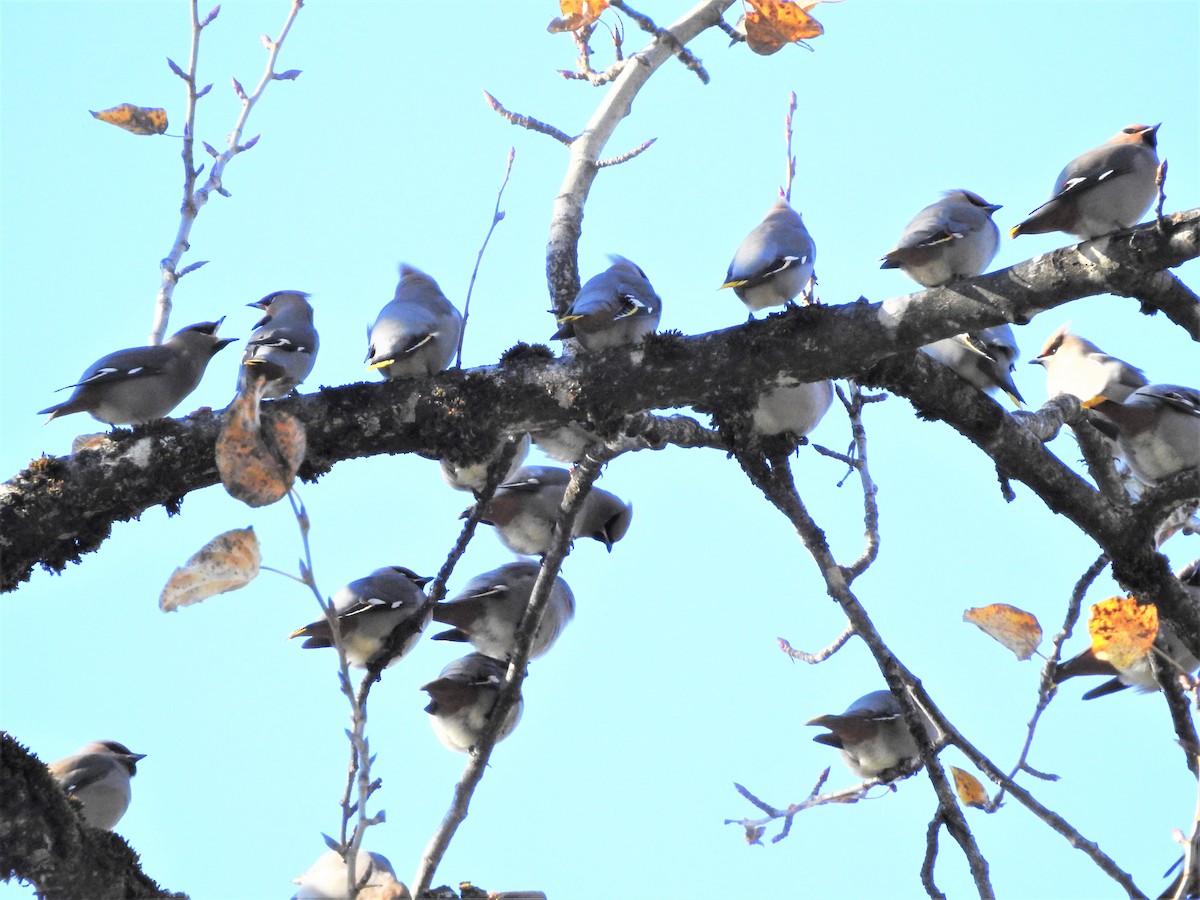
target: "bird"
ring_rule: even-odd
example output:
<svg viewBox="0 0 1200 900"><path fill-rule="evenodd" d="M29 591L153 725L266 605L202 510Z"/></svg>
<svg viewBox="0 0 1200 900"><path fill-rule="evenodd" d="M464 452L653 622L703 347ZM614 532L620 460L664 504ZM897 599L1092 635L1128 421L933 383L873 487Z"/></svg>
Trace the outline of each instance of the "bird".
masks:
<svg viewBox="0 0 1200 900"><path fill-rule="evenodd" d="M833 381L801 382L788 376L777 376L775 386L765 389L758 395L751 415L755 431L761 435L768 436L791 434L798 438L806 436L816 427L831 406L833 395Z"/></svg>
<svg viewBox="0 0 1200 900"><path fill-rule="evenodd" d="M1124 402L1135 390L1149 383L1142 370L1122 360L1105 353L1091 341L1070 332L1070 322L1059 327L1046 341L1038 356L1028 362L1044 367L1046 375L1046 394L1050 398L1063 394L1074 395L1084 404L1100 395L1116 402Z"/></svg>
<svg viewBox="0 0 1200 900"><path fill-rule="evenodd" d="M453 626L450 630L434 635L433 640L469 642L480 652L495 659L509 659L514 651L516 631L527 606L541 567L537 562L522 560L507 564L473 577L456 596L434 606L433 621ZM561 577L556 577L530 650L530 659L536 658L547 652L574 616L575 600L571 589Z"/></svg>
<svg viewBox="0 0 1200 900"><path fill-rule="evenodd" d="M533 443L546 456L555 461L574 464L581 461L589 449L598 444L603 443L603 439L590 428L579 422L570 422L565 425L548 429L531 431L530 435Z"/></svg>
<svg viewBox="0 0 1200 900"><path fill-rule="evenodd" d="M432 608L423 592L424 586L432 579L418 575L406 567L390 566L376 569L369 575L352 581L337 592L331 601L336 614L348 662L356 668L366 668L369 661L383 650L391 634L394 653L385 665L390 666L406 655L414 646L431 619ZM306 637L303 648L321 648L334 646L331 628L327 618L323 617L289 634L289 638Z"/></svg>
<svg viewBox="0 0 1200 900"><path fill-rule="evenodd" d="M1086 402L1085 406L1098 412L1112 422L1117 431L1117 445L1133 473L1145 484L1150 485L1181 471L1200 467L1200 391L1189 387L1169 384L1152 384L1137 388L1124 402L1118 403L1101 395Z"/></svg>
<svg viewBox="0 0 1200 900"><path fill-rule="evenodd" d="M867 694L855 701L840 715L833 714L818 716L805 723L829 728L831 733L818 735L812 740L839 749L842 758L854 774L864 778L874 778L899 766L911 764L919 759L920 751L904 719L899 703L889 690L879 690ZM923 712L921 716L929 741L935 738L935 728Z"/></svg>
<svg viewBox="0 0 1200 900"><path fill-rule="evenodd" d="M307 871L291 881L299 887L291 900L344 900L347 896L347 865L340 853L329 849L319 857ZM361 887L357 893L358 900L411 900L411 894L405 885L397 879L394 869L386 857L378 853L359 850L355 859L355 880Z"/></svg>
<svg viewBox="0 0 1200 900"><path fill-rule="evenodd" d="M282 397L292 392L312 371L319 347L319 337L313 323L313 310L308 301L309 294L291 289L270 294L247 306L262 310L265 314L255 325L243 355L239 371L238 390L243 391L251 370L267 381L261 397L272 399Z"/></svg>
<svg viewBox="0 0 1200 900"><path fill-rule="evenodd" d="M510 477L524 462L530 446L530 435L523 432L520 436L506 435L496 444L494 449L488 457L476 463L458 464L445 457L440 460L440 470L443 478L447 485L456 490L472 492L478 496L485 489L489 469L509 443L513 442L517 445L508 469L501 478L501 482Z"/></svg>
<svg viewBox="0 0 1200 900"><path fill-rule="evenodd" d="M136 773L136 763L145 758L145 754L136 754L117 741L106 740L87 743L74 754L49 764L50 773L68 795L75 797L81 803L83 820L90 826L111 831L123 816L128 808L131 798L130 780Z"/></svg>
<svg viewBox="0 0 1200 900"><path fill-rule="evenodd" d="M761 221L744 239L734 255L721 288L731 288L752 313L769 307L789 305L802 291L811 296L811 286L814 282L815 245L799 214L782 198L778 198Z"/></svg>
<svg viewBox="0 0 1200 900"><path fill-rule="evenodd" d="M75 388L68 400L39 411L39 415L48 414L46 421L78 412L86 412L99 421L115 426L145 423L166 416L197 387L211 358L235 338L217 338L216 333L223 320L193 324L177 332L162 344L124 349L106 355L87 368L76 383L60 389Z"/></svg>
<svg viewBox="0 0 1200 900"><path fill-rule="evenodd" d="M557 319L559 327L551 340L577 339L585 351L594 352L614 347L637 344L648 334L656 331L661 315L662 303L642 269L624 256L611 255L612 265L586 282L562 316Z"/></svg>
<svg viewBox="0 0 1200 900"><path fill-rule="evenodd" d="M1090 646L1074 657L1056 665L1054 676L1055 685L1076 676L1099 675L1111 676L1109 681L1084 693L1081 698L1089 700L1133 687L1142 692L1159 691L1160 687L1153 673L1149 654L1140 657L1130 666L1120 669L1109 661L1098 659ZM1153 648L1181 673L1190 673L1200 667L1200 660L1187 648L1169 622L1160 620ZM1194 604L1200 604L1200 558L1183 567L1176 576Z"/></svg>
<svg viewBox="0 0 1200 900"><path fill-rule="evenodd" d="M999 243L999 231L992 218L992 214L1003 207L988 202L974 192L959 189L945 192L940 200L920 211L905 227L895 247L883 257L881 269L900 268L905 274L925 287L942 286L958 278L981 275L996 254Z"/></svg>
<svg viewBox="0 0 1200 900"><path fill-rule="evenodd" d="M1103 144L1080 155L1067 164L1057 178L1050 199L1033 211L1028 218L1011 229L1010 236L1061 231L1085 240L1133 227L1147 211L1157 192L1156 177L1159 163L1156 150L1160 124L1152 126L1138 124L1127 126Z"/></svg>
<svg viewBox="0 0 1200 900"><path fill-rule="evenodd" d="M431 700L424 710L431 716L431 724L439 740L449 749L460 752L469 752L477 744L497 701L507 668L506 663L480 653L473 653L448 664L437 678L419 688L429 694ZM522 713L523 699L519 699L508 713L496 742L508 736L516 726Z"/></svg>
<svg viewBox="0 0 1200 900"><path fill-rule="evenodd" d="M430 276L406 264L402 264L394 298L380 312L374 324L368 331L368 350L365 361L369 369L378 370L387 380L402 377L432 375L447 368L457 352L463 324L463 318Z"/></svg>
<svg viewBox="0 0 1200 900"><path fill-rule="evenodd" d="M1014 383L1012 375L1019 352L1012 329L1006 323L976 332L963 333L922 346L922 351L953 370L959 376L988 394L1000 389L1018 406L1024 405L1024 399Z"/></svg>
<svg viewBox="0 0 1200 900"><path fill-rule="evenodd" d="M515 553L529 555L545 555L553 539L555 525L570 476L566 469L548 466L527 466L521 468L509 479L500 485L486 506L480 521L495 527L502 543ZM621 539L627 531L632 517L632 506L606 491L594 487L589 493L575 519L572 537L588 537L603 543L610 552L613 544ZM465 519L469 510L461 514Z"/></svg>

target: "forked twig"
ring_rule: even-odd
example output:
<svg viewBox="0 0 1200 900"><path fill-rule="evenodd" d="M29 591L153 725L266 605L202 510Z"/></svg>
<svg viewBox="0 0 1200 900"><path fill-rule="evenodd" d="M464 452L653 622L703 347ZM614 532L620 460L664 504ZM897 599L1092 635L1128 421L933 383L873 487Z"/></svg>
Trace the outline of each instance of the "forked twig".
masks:
<svg viewBox="0 0 1200 900"><path fill-rule="evenodd" d="M197 0L190 0L192 38L188 71L184 71L172 61L167 60L173 72L186 82L187 92L183 146L184 184L180 221L171 249L160 263L161 281L156 297L155 310L149 343L160 344L168 327L174 288L179 278L201 266L202 262L193 263L181 270L177 269L184 253L190 249L189 237L199 211L214 191L224 196L230 196L222 184L223 171L234 156L252 147L258 140L257 135L242 144L241 135L251 111L269 84L276 80L294 80L300 72L294 70L278 74L273 69L280 50L304 1L292 0L290 10L275 40L263 38L268 54L265 70L255 90L248 95L238 81L233 79L234 89L242 102L242 108L228 137L226 150L219 152L207 144L203 145L213 159L207 180L198 190L195 186L203 167L194 166L194 145L196 101L207 93L211 85L197 91L196 78L200 34L218 15L219 5L202 20L198 16Z"/></svg>

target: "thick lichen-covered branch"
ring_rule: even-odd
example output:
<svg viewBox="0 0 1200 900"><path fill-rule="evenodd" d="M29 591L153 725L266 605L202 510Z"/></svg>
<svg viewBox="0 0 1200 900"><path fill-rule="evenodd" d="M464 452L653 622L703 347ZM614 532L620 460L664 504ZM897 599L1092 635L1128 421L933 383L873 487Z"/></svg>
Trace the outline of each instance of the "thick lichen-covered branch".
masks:
<svg viewBox="0 0 1200 900"><path fill-rule="evenodd" d="M721 331L689 337L670 332L653 336L638 350L617 349L581 358L555 360L545 348L517 346L496 366L443 373L432 378L350 384L267 404L297 416L307 429L308 453L300 475L312 481L343 460L388 453L412 452L427 456L486 457L498 434L550 428L585 420L606 437L615 437L628 417L646 410L689 406L711 411L764 386L782 372L808 381L868 374L873 383L911 398L924 416L944 419L991 455L1010 477L1028 484L1056 512L1066 514L1092 534L1105 550L1120 556L1137 537L1093 489L1042 447L1039 440L998 406L929 360L906 361L896 355L958 332L1029 319L1041 311L1106 289L1100 268L1112 261L1151 274L1200 254L1200 210L1192 210L1126 234L1057 250L992 274L890 300L796 309ZM40 458L0 488L0 589L12 590L39 564L56 571L101 546L115 522L132 519L156 504L174 512L188 493L218 483L213 449L222 417L208 410L187 418L161 420L131 431L118 429L102 448L69 456ZM1163 572L1140 550L1114 568L1117 578L1146 590ZM1104 244L1106 263L1095 263L1092 245ZM1161 491L1146 496L1144 504L1164 502Z"/></svg>
<svg viewBox="0 0 1200 900"><path fill-rule="evenodd" d="M140 871L138 856L118 834L85 825L43 763L6 732L0 732L0 879L32 882L41 896L53 900L71 900L82 897L177 897L186 899L186 895L168 892Z"/></svg>

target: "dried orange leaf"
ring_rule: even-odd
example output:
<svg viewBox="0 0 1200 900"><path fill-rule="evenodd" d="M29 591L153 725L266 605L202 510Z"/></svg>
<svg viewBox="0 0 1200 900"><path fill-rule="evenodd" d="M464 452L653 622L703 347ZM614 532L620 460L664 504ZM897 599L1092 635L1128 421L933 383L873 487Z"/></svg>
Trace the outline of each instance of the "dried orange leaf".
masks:
<svg viewBox="0 0 1200 900"><path fill-rule="evenodd" d="M1035 616L1020 609L1007 604L992 604L985 607L967 609L963 615L964 621L974 624L994 639L1012 651L1019 660L1027 660L1032 656L1040 643L1042 636L1042 630Z"/></svg>
<svg viewBox="0 0 1200 900"><path fill-rule="evenodd" d="M754 8L745 14L744 21L747 43L751 50L761 55L771 55L787 44L823 35L823 26L806 12L818 3L799 4L783 0L746 0Z"/></svg>
<svg viewBox="0 0 1200 900"><path fill-rule="evenodd" d="M989 796L978 779L970 773L956 767L950 766L953 777L957 794L962 802L969 807L978 808L986 808L989 802Z"/></svg>
<svg viewBox="0 0 1200 900"><path fill-rule="evenodd" d="M182 606L190 605L221 593L242 588L259 574L261 556L258 541L252 527L229 531L216 537L174 572L160 595L160 608L164 611L173 611Z"/></svg>
<svg viewBox="0 0 1200 900"><path fill-rule="evenodd" d="M576 31L596 21L607 8L608 4L607 0L560 0L560 8L563 16L552 20L546 30L553 33Z"/></svg>
<svg viewBox="0 0 1200 900"><path fill-rule="evenodd" d="M113 124L134 134L143 135L161 134L167 130L167 114L165 109L140 107L129 103L125 103L118 106L100 111L89 111L93 117L107 123Z"/></svg>
<svg viewBox="0 0 1200 900"><path fill-rule="evenodd" d="M276 413L260 419L258 393L248 390L238 396L229 408L224 425L216 443L216 462L223 483L230 495L252 507L261 507L278 501L290 491L297 470L306 452L306 435L302 424L290 414Z"/></svg>
<svg viewBox="0 0 1200 900"><path fill-rule="evenodd" d="M1092 606L1089 616L1088 628L1091 635L1093 655L1098 659L1109 662L1119 670L1128 669L1149 652L1158 633L1158 617L1156 607L1152 604L1140 604L1132 597L1114 597L1102 601Z"/></svg>

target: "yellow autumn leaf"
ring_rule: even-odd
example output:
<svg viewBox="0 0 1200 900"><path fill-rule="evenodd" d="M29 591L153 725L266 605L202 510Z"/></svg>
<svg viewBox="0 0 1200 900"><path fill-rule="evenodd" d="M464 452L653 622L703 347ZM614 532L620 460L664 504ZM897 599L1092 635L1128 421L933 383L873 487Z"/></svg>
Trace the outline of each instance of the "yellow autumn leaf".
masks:
<svg viewBox="0 0 1200 900"><path fill-rule="evenodd" d="M1110 663L1119 670L1128 669L1149 652L1158 633L1158 618L1156 605L1150 604L1140 604L1132 597L1113 597L1093 605L1089 614L1088 629L1092 639L1092 651L1096 658Z"/></svg>
<svg viewBox="0 0 1200 900"><path fill-rule="evenodd" d="M1008 604L997 603L984 607L967 609L963 615L964 621L974 624L994 639L1013 652L1019 660L1028 660L1036 650L1042 638L1042 630L1036 616Z"/></svg>
<svg viewBox="0 0 1200 900"><path fill-rule="evenodd" d="M118 106L100 111L89 111L94 118L116 126L137 135L152 135L165 133L167 126L167 114L165 109L141 107L133 104L125 103Z"/></svg>
<svg viewBox="0 0 1200 900"><path fill-rule="evenodd" d="M745 0L753 8L745 14L742 24L745 30L747 44L753 52L762 55L771 55L788 43L792 43L823 35L823 26L807 12L821 1L800 4L784 0Z"/></svg>
<svg viewBox="0 0 1200 900"><path fill-rule="evenodd" d="M989 797L980 781L970 773L952 765L950 769L954 780L956 791L960 799L966 806L976 808L986 808L989 802Z"/></svg>
<svg viewBox="0 0 1200 900"><path fill-rule="evenodd" d="M608 4L607 0L560 0L560 7L563 17L553 19L546 29L551 33L568 32L574 32L596 21L607 8Z"/></svg>
<svg viewBox="0 0 1200 900"><path fill-rule="evenodd" d="M183 606L194 604L215 595L243 587L259 575L261 555L257 538L252 527L225 532L212 540L173 573L160 596L160 609L169 612Z"/></svg>

